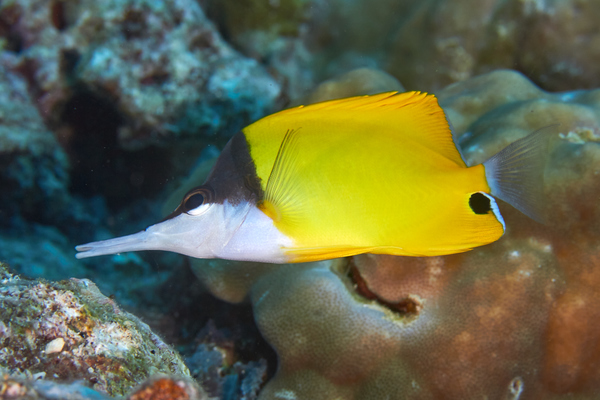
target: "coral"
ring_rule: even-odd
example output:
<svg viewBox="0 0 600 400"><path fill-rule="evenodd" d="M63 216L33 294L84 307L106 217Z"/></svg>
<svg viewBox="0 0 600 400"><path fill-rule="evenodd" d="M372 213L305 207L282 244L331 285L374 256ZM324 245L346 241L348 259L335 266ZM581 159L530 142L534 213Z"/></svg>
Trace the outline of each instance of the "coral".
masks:
<svg viewBox="0 0 600 400"><path fill-rule="evenodd" d="M246 0L241 1L229 0L203 0L209 17L218 24L225 37L249 56L266 63L277 80L281 83L287 98L296 98L315 84L310 64L312 56L307 47L307 37L311 37L306 24L322 11L319 0L285 0L273 2Z"/></svg>
<svg viewBox="0 0 600 400"><path fill-rule="evenodd" d="M599 92L595 90L551 94L541 89L591 88L598 85L597 4L593 0L545 1L381 1L376 8L368 1L283 0L266 2L113 0L105 2L77 1L4 0L0 5L0 149L2 156L3 205L0 255L30 274L55 278L86 273L160 328L185 354L193 376L204 384L210 396L269 399L478 398L596 398L598 391L599 338L598 173L600 166ZM364 255L342 260L291 266L191 260L196 275L215 297L240 305L228 307L203 301L181 259L153 254L116 256L83 264L69 261L69 240L102 238L154 219L158 193L172 190L164 185L189 167L204 143L222 144L234 130L270 111L279 100L297 99L317 82L357 67L382 67L410 89L435 90L469 163L479 163L509 143L537 129L554 124L545 181L550 224L542 227L500 202L509 230L499 242L464 254L423 259ZM108 398L108 393L137 399L164 396L194 399L195 386L181 377L147 377L157 372L186 375L181 359L141 323L99 293L91 282L77 279L56 283L18 279L5 271L0 289L0 365L12 374L0 380L0 396L47 398L58 389L66 398ZM219 322L237 318L252 307L257 325L278 354L277 373L262 387L274 368L263 349L243 357L243 342L257 342L244 319L236 325L235 339L190 342L212 313ZM325 82L303 102L403 87L394 78L371 69L363 69ZM197 4L206 4L228 41L254 60L243 57L227 45ZM527 76L506 70L472 77L499 67L515 67ZM76 378L95 388L56 382ZM185 186L199 183L201 172L191 175ZM67 153L73 168L69 181ZM103 198L80 200L101 193Z"/></svg>
<svg viewBox="0 0 600 400"><path fill-rule="evenodd" d="M345 73L338 77L323 82L316 86L309 95L299 101L293 102L299 104L309 104L317 102L353 96L375 94L388 91L394 91L403 92L404 88L400 82L392 76L380 70L371 68L360 68Z"/></svg>
<svg viewBox="0 0 600 400"><path fill-rule="evenodd" d="M206 394L193 383L187 380L179 379L174 379L158 376L146 382L139 388L127 397L127 400L208 400Z"/></svg>
<svg viewBox="0 0 600 400"><path fill-rule="evenodd" d="M0 366L12 374L61 381L76 379L84 381L95 389L110 395L122 395L151 375L161 372L189 376L189 372L179 355L167 345L142 322L131 314L123 311L110 299L102 295L91 281L74 279L57 283L25 280L7 270L6 264L2 264L0 287Z"/></svg>
<svg viewBox="0 0 600 400"><path fill-rule="evenodd" d="M546 90L589 89L600 85L598 70L600 51L600 35L595 27L600 13L600 5L594 0L495 0L475 2L469 0L379 1L375 8L370 1L356 0L257 2L245 1L243 7L232 10L233 1L204 0L210 5L209 12L231 39L244 53L267 63L283 81L293 100L303 95L318 82L359 67L376 67L384 69L400 80L410 90L437 91L452 83L500 68L515 68ZM288 29L282 29L280 24L262 25L259 21L272 21L288 15Z"/></svg>
<svg viewBox="0 0 600 400"><path fill-rule="evenodd" d="M600 170L600 90L553 93L542 91L520 73L504 69L451 85L437 94L453 126L455 138L461 145L469 164L480 163L511 142L535 130L557 123L561 125L546 128L549 144L545 183L546 197L538 200L547 204L549 224L545 226L531 220L503 202L499 206L508 226L505 235L498 242L461 254L442 257L419 258L367 255L316 263L276 266L218 261L193 261L196 274L215 295L230 301L242 301L249 295L260 331L277 352L279 363L277 372L260 393L259 400L326 398L351 399L395 398L401 399L472 398L595 398L600 388L598 371L600 328L597 317L600 262L597 252L600 236L597 176Z"/></svg>
<svg viewBox="0 0 600 400"><path fill-rule="evenodd" d="M234 37L238 40L246 40L241 37L250 32L261 32L272 40L280 36L298 36L302 28L302 24L308 20L314 1L308 0L283 0L276 3L248 0L237 1L229 0L216 2L208 0L207 3L209 10L213 17L223 23L228 37Z"/></svg>
<svg viewBox="0 0 600 400"><path fill-rule="evenodd" d="M56 280L72 277L94 276L95 272L86 271L85 266L73 258L73 239L92 233L102 235L104 231L98 225L109 217L105 201L98 197L86 201L70 192L70 162L67 154L53 133L46 125L30 95L31 87L23 76L17 73L19 60L8 52L1 52L0 57L0 183L3 189L0 193L0 227L0 261L8 262L22 274ZM141 259L126 257L114 263L104 262L101 275L106 275L108 264L125 264L124 259L132 267L149 268ZM122 292L134 288L130 283L120 288L110 287L109 292ZM106 281L102 281L102 288L107 290ZM122 283L121 279L115 279L114 283Z"/></svg>
<svg viewBox="0 0 600 400"><path fill-rule="evenodd" d="M4 225L15 213L40 220L49 220L69 202L68 188L69 182L68 169L69 165L67 156L52 133L46 128L38 111L29 97L27 84L24 79L10 70L9 66L16 61L5 54L0 56L0 183L3 189L0 195L0 202L4 205L0 209L0 220Z"/></svg>
<svg viewBox="0 0 600 400"><path fill-rule="evenodd" d="M469 1L439 1L431 0L417 3L411 11L410 17L405 20L397 31L390 47L390 57L386 69L402 81L408 88L432 91L442 89L448 84L499 68L514 68L524 73L535 82L547 90L572 90L578 88L592 88L600 85L597 65L600 55L600 33L594 28L600 13L600 4L593 0L549 0L545 1L523 0L473 2Z"/></svg>
<svg viewBox="0 0 600 400"><path fill-rule="evenodd" d="M15 377L1 371L0 368L0 398L8 400L49 400L58 399L81 400L109 400L114 398L89 388L78 382L69 384L63 384L41 379L29 379L21 377Z"/></svg>
<svg viewBox="0 0 600 400"><path fill-rule="evenodd" d="M0 9L0 20L10 27L5 36L20 41L19 58L31 81L44 116L53 118L61 107L68 113L80 94L97 97L114 109L119 117L110 122L117 124L119 143L139 148L162 138L199 135L227 135L270 110L280 88L254 60L243 58L224 42L195 1L158 2L143 0L97 2L84 0L72 2L25 1L4 1ZM91 118L106 118L99 109Z"/></svg>
<svg viewBox="0 0 600 400"><path fill-rule="evenodd" d="M32 379L27 379L19 377L12 377L0 371L0 398L8 400L51 400L58 399L81 400L110 400L114 398L85 386L79 382L64 384L53 382L48 380ZM149 379L137 388L131 391L126 400L208 400L202 389L188 379L158 375Z"/></svg>
<svg viewBox="0 0 600 400"><path fill-rule="evenodd" d="M28 92L47 125L68 154L70 163L70 193L88 198L101 194L112 209L121 209L139 197L155 200L165 183L187 170L207 143L223 143L245 125L271 111L280 95L281 87L256 60L243 57L224 41L195 0L180 0L173 2L159 2L148 0L77 1L9 0L0 3L0 44L3 56L11 58L10 69L26 80ZM50 163L39 162L47 175L63 172ZM54 225L79 226L71 221L51 221ZM59 194L50 193L54 203L61 201ZM49 195L38 190L32 198ZM77 235L89 235L92 229Z"/></svg>
<svg viewBox="0 0 600 400"><path fill-rule="evenodd" d="M263 383L266 373L266 360L244 364L238 361L231 365L232 351L215 345L202 343L198 345L193 354L186 358L186 364L190 369L191 375L200 382L202 386L211 397L231 399L238 398L246 400L252 400L257 398L258 392Z"/></svg>
<svg viewBox="0 0 600 400"><path fill-rule="evenodd" d="M287 0L267 2L260 1L204 0L208 14L219 26L224 35L244 53L266 64L276 79L282 83L285 97L292 102L308 94L317 83L354 69L380 65L385 58L386 44L400 20L407 14L415 0L380 0L375 8L370 2L361 0Z"/></svg>

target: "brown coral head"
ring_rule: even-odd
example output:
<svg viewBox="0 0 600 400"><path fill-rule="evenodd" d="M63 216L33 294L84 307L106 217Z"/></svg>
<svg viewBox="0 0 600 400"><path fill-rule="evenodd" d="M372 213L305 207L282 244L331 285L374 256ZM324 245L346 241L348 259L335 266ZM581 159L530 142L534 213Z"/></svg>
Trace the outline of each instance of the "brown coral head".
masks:
<svg viewBox="0 0 600 400"><path fill-rule="evenodd" d="M423 307L422 299L416 295L409 294L397 301L390 301L378 296L375 292L371 290L355 264L351 260L348 275L352 283L356 293L366 299L374 301L378 304L402 316L417 316Z"/></svg>

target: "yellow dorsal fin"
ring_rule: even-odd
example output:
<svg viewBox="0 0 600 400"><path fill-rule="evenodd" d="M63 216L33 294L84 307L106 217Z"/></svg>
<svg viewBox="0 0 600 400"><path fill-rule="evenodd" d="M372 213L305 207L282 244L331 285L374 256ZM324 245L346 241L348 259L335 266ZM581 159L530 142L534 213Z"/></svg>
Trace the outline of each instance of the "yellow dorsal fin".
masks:
<svg viewBox="0 0 600 400"><path fill-rule="evenodd" d="M397 131L401 135L443 155L461 166L466 166L459 153L454 142L445 114L434 95L420 92L414 91L402 93L392 92L327 101L285 110L267 117L260 121L267 121L271 124L276 124L280 118L285 125L290 119L301 119L307 117L314 119L322 119L335 118L338 113L344 114L345 119L369 126L374 130Z"/></svg>

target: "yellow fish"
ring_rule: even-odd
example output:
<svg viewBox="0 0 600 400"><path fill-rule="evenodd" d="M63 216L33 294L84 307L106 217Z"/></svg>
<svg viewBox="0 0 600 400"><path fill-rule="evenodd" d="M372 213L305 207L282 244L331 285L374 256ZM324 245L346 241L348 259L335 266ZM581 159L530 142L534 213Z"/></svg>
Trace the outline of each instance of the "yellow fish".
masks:
<svg viewBox="0 0 600 400"><path fill-rule="evenodd" d="M179 206L167 219L136 234L77 246L77 258L142 250L166 250L200 258L213 258L280 263L313 261L365 253L376 253L409 256L433 256L461 252L499 240L505 230L504 223L493 196L503 199L534 219L540 219L536 209L541 191L542 132L537 132L513 143L483 164L467 167L453 139L445 114L433 95L419 92L391 93L348 98L288 109L266 117L250 125L234 136L224 149L205 183L187 193Z"/></svg>

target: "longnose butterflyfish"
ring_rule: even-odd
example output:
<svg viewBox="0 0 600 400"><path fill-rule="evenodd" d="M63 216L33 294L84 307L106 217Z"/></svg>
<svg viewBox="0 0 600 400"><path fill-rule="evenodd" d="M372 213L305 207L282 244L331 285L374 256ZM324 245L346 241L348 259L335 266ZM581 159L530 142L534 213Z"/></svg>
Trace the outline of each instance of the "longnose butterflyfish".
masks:
<svg viewBox="0 0 600 400"><path fill-rule="evenodd" d="M534 219L540 219L537 208L541 202L538 194L542 191L540 158L543 133L538 131L514 142L482 164L467 167L455 142L445 114L434 95L419 92L389 93L340 99L284 110L261 119L234 135L224 148L204 184L189 191L175 211L163 221L135 234L76 246L78 258L145 250L165 250L199 258L211 258L278 263L313 261L369 253L414 256L444 255L466 251L498 240L505 232L505 225L494 197L504 200Z"/></svg>

